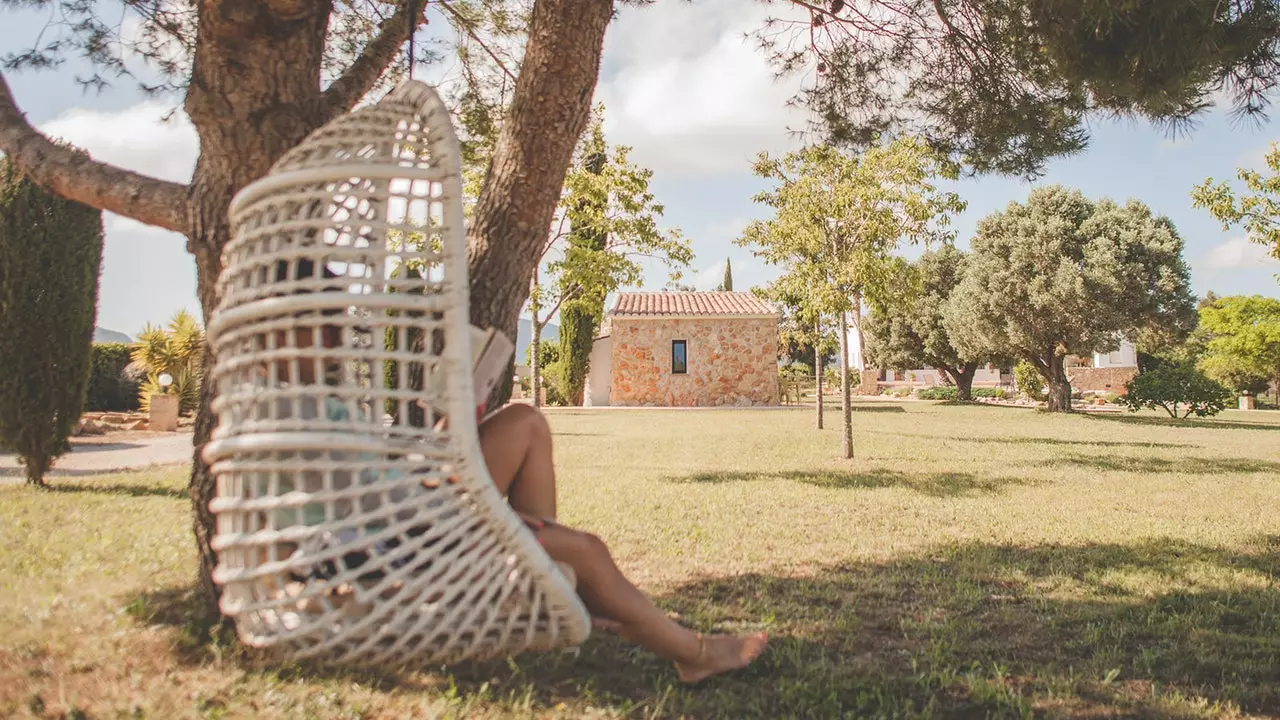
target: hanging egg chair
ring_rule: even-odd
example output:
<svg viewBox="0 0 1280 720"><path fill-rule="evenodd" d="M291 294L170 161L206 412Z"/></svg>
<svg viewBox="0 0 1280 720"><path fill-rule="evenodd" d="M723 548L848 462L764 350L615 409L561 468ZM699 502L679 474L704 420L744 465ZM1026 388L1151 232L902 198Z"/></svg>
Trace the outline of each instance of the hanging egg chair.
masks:
<svg viewBox="0 0 1280 720"><path fill-rule="evenodd" d="M276 649L287 658L353 665L445 663L581 644L591 622L572 585L495 488L481 456L476 423L459 145L447 109L431 87L410 79L378 103L336 119L316 131L234 198L230 211L234 235L224 251L219 305L207 328L216 358L207 381L216 383L217 428L203 452L217 481L214 579L222 589L221 607L247 645Z"/></svg>

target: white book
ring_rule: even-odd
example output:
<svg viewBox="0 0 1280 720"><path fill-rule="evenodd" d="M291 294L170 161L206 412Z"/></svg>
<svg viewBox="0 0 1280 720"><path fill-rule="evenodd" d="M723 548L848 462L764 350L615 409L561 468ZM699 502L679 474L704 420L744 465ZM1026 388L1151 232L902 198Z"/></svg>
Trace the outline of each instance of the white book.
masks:
<svg viewBox="0 0 1280 720"><path fill-rule="evenodd" d="M493 328L486 329L470 326L471 332L475 397L474 404L478 407L484 403L501 381L515 350L515 346L505 334Z"/></svg>

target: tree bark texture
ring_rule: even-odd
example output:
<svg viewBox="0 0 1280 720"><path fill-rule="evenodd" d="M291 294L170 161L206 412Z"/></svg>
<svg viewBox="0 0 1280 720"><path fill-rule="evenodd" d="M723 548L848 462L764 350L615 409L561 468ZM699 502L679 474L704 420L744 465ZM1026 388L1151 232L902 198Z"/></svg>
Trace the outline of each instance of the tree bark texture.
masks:
<svg viewBox="0 0 1280 720"><path fill-rule="evenodd" d="M815 399L816 411L816 426L820 431L824 426L823 373L824 369L822 353L820 347L822 332L821 317L815 323L815 340L814 345L815 355L814 366L816 395Z"/></svg>
<svg viewBox="0 0 1280 720"><path fill-rule="evenodd" d="M538 320L536 307L535 308L531 325L530 368L530 382L532 394L532 403L534 407L541 407L542 401L540 396L542 383L541 379L540 348L542 329L542 325Z"/></svg>
<svg viewBox="0 0 1280 720"><path fill-rule="evenodd" d="M841 352L841 359L840 363L841 371L842 417L843 424L842 445L843 458L850 459L854 457L852 430L851 389L850 382L848 327L848 314L841 311L839 324Z"/></svg>
<svg viewBox="0 0 1280 720"><path fill-rule="evenodd" d="M593 92L597 81L604 34L613 11L613 0L537 0L532 12L527 43L508 116L504 122L468 231L471 279L471 323L480 327L495 327L515 338L519 314L526 300L532 271L538 262L577 142L588 122ZM493 404L505 402L508 397L494 397Z"/></svg>
<svg viewBox="0 0 1280 720"><path fill-rule="evenodd" d="M197 290L206 322L217 305L216 281L221 269L221 252L231 237L227 209L234 194L266 173L279 157L328 120L344 112L373 88L407 35L409 16L404 2L342 75L322 91L322 54L333 0L200 0L192 71L184 107L200 139L200 152L190 185L171 184L104 164L48 141L26 122L0 75L0 148L42 184L67 197L150 224L183 233L197 264ZM550 223L575 143L586 124L613 0L536 0L520 79L469 232L472 284L472 316L478 326L496 326L516 338L518 313L527 295L529 276ZM217 590L212 581L214 520L208 506L216 486L200 454L215 425L210 409L216 388L206 382L195 427L193 467L189 489L193 505L193 524L200 564L197 583L207 618L216 612ZM511 377L498 390L504 401L510 395ZM214 360L206 347L206 363Z"/></svg>
<svg viewBox="0 0 1280 720"><path fill-rule="evenodd" d="M1051 351L1041 369L1048 385L1047 408L1048 412L1072 412L1072 389L1064 368L1065 356Z"/></svg>
<svg viewBox="0 0 1280 720"><path fill-rule="evenodd" d="M972 384L978 368L978 364L969 364L959 367L949 367L939 368L940 373L949 377L957 389L957 400L964 402L972 401Z"/></svg>

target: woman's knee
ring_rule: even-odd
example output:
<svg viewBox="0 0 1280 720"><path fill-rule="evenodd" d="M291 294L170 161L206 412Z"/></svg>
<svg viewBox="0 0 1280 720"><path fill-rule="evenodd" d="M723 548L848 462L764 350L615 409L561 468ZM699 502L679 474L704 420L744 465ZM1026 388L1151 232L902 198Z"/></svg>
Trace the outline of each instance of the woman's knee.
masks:
<svg viewBox="0 0 1280 720"><path fill-rule="evenodd" d="M608 548L602 539L593 534L556 525L544 528L539 534L544 546L553 559L570 563L579 573L589 572L591 569L612 566L612 559Z"/></svg>

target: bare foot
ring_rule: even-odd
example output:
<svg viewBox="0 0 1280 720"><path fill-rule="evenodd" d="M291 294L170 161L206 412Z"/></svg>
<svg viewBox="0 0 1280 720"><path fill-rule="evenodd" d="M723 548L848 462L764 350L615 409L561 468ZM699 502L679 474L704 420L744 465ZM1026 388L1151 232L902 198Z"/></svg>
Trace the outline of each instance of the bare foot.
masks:
<svg viewBox="0 0 1280 720"><path fill-rule="evenodd" d="M747 636L718 635L705 637L699 636L701 649L697 660L685 663L675 663L681 681L690 684L694 684L714 675L733 670L744 668L757 658L765 649L768 641L765 632Z"/></svg>

